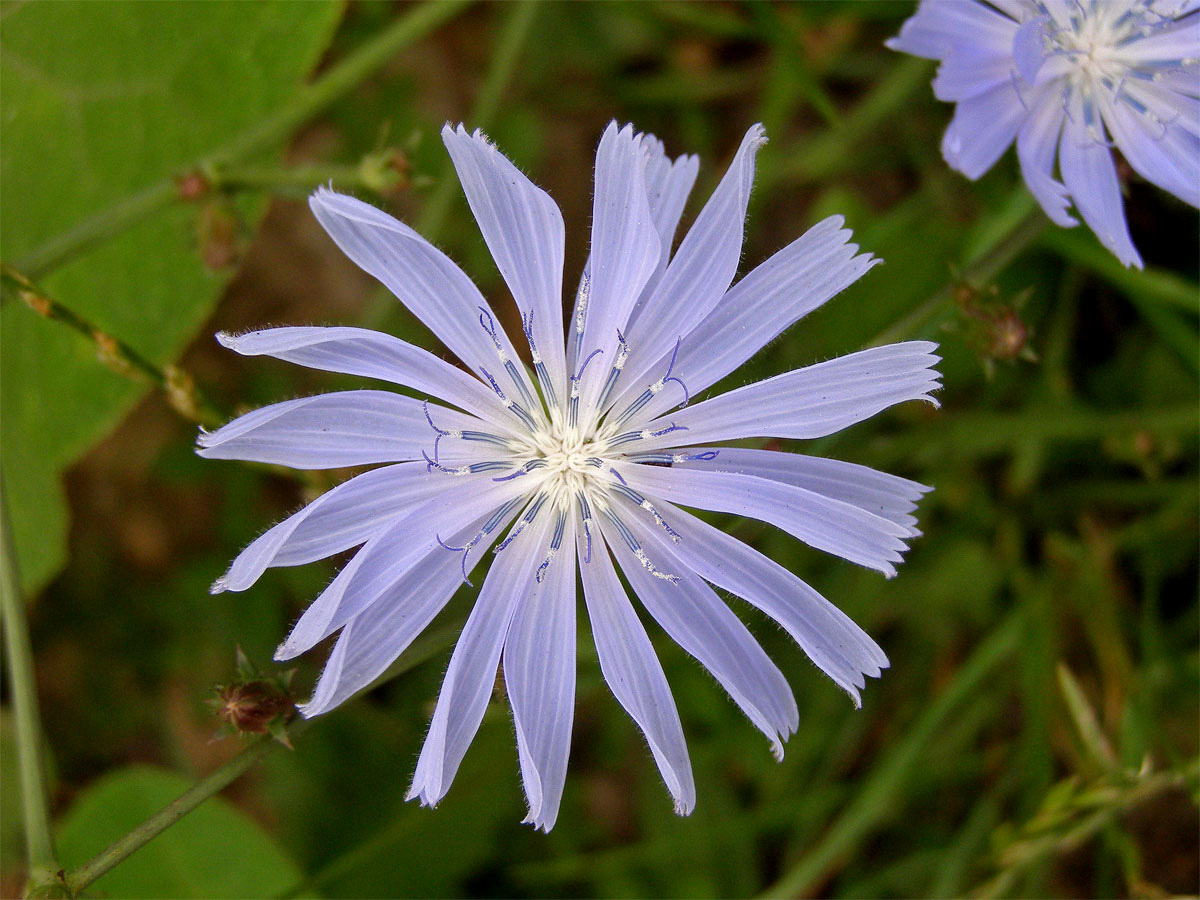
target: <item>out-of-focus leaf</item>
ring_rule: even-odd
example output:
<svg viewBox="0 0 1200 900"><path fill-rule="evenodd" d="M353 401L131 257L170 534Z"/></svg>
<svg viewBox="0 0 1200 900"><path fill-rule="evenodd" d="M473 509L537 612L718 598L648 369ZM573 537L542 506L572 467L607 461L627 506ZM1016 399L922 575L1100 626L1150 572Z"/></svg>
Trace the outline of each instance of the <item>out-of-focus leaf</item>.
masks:
<svg viewBox="0 0 1200 900"><path fill-rule="evenodd" d="M222 798L212 798L95 882L89 891L97 895L116 897L198 898L271 897L295 883L300 873L295 864L259 826ZM88 861L112 842L177 798L191 783L172 773L146 766L130 766L103 777L78 796L59 827L56 839L61 861L68 869Z"/></svg>
<svg viewBox="0 0 1200 900"><path fill-rule="evenodd" d="M0 105L5 137L0 154L0 181L13 204L0 229L0 251L8 261L18 260L78 223L165 178L249 128L288 97L320 57L342 8L335 3L217 3L99 4L70 2L13 7L0 20L4 90ZM7 302L2 311L3 469L25 589L36 589L63 563L67 516L59 478L64 468L104 435L146 389L98 366L92 343L16 304ZM78 257L41 283L56 299L158 364L176 358L208 313L228 273L206 270L200 251L197 208L181 204ZM239 205L240 226L249 231L262 210L261 202Z"/></svg>

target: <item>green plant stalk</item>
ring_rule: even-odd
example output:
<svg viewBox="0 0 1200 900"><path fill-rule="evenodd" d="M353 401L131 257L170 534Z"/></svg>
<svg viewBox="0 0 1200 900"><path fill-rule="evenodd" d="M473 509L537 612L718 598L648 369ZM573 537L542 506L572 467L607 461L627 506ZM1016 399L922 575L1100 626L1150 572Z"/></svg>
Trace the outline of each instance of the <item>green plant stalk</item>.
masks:
<svg viewBox="0 0 1200 900"><path fill-rule="evenodd" d="M267 753L274 742L269 735L254 736L240 753L205 777L170 804L115 842L91 860L65 875L64 880L71 897L77 896L91 884L177 821L238 778ZM299 723L289 731L293 735L303 726Z"/></svg>
<svg viewBox="0 0 1200 900"><path fill-rule="evenodd" d="M1025 623L1022 613L1012 614L981 643L961 668L956 678L928 707L902 741L874 771L865 785L820 843L798 861L761 896L771 898L803 897L811 892L834 864L854 847L883 818L892 810L895 797L919 762L924 749L949 720L965 699L978 690L992 672L1016 647Z"/></svg>
<svg viewBox="0 0 1200 900"><path fill-rule="evenodd" d="M197 424L213 426L221 423L224 418L199 392L192 377L177 366L159 367L124 342L109 335L48 295L17 270L0 262L0 290L13 295L37 314L63 323L95 345L98 358L119 374L139 380L147 380L165 392L172 408L186 419Z"/></svg>
<svg viewBox="0 0 1200 900"><path fill-rule="evenodd" d="M537 9L537 0L523 0L513 6L498 40L494 57L471 111L470 127L487 129L494 119L504 93L510 82L520 55L527 41ZM433 242L443 226L458 187L457 181L452 176L452 164L447 157L436 179L436 186L423 207L417 230L429 240Z"/></svg>
<svg viewBox="0 0 1200 900"><path fill-rule="evenodd" d="M432 0L417 7L375 38L352 53L317 80L300 88L292 100L255 128L245 132L211 154L182 169L179 175L196 170L211 169L242 161L256 153L284 141L298 127L330 106L367 78L405 46L422 37L457 14L469 4L469 0ZM15 268L36 280L98 243L106 240L175 202L180 195L176 177L172 176L150 186L87 219L65 232L52 238L15 263Z"/></svg>
<svg viewBox="0 0 1200 900"><path fill-rule="evenodd" d="M1010 896L1018 878L1056 855L1066 854L1084 845L1119 816L1145 803L1150 799L1166 791L1194 792L1200 772L1200 760L1193 758L1175 769L1139 776L1128 784L1112 783L1110 775L1078 792L1081 805L1075 818L1066 818L1056 827L1036 828L1033 821L1026 824L1023 831L997 853L1001 870L995 877L971 891L967 896L985 898Z"/></svg>
<svg viewBox="0 0 1200 900"><path fill-rule="evenodd" d="M200 780L177 799L115 842L91 860L61 877L71 896L76 896L99 878L209 798L221 791L274 749L285 745L268 734L253 736L236 756ZM415 642L374 685L379 685L405 673L453 644L461 628L462 620L445 626ZM288 726L286 734L289 739L302 733L313 720L301 719Z"/></svg>
<svg viewBox="0 0 1200 900"><path fill-rule="evenodd" d="M1152 267L1141 270L1126 267L1087 232L1076 229L1053 228L1041 235L1039 243L1062 257L1102 277L1130 297L1140 298L1147 302L1171 307L1195 317L1200 312L1200 290L1195 283L1173 272Z"/></svg>
<svg viewBox="0 0 1200 900"><path fill-rule="evenodd" d="M9 665L11 699L14 712L16 742L26 844L28 876L31 884L52 878L59 868L51 838L46 779L42 764L42 740L32 652L28 623L20 592L16 557L3 485L0 481L0 606L3 612L5 643Z"/></svg>

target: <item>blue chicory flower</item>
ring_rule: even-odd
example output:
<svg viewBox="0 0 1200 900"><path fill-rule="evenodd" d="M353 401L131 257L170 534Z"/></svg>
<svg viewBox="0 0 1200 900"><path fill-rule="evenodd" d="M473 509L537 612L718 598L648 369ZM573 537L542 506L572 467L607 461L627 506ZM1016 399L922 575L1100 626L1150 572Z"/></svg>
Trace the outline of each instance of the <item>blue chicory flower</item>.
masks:
<svg viewBox="0 0 1200 900"><path fill-rule="evenodd" d="M973 180L985 173L1015 140L1023 178L1048 217L1060 226L1076 226L1069 204L1124 265L1142 267L1142 261L1130 238L1112 152L1114 146L1140 176L1193 206L1200 207L1200 3L1195 0L924 0L888 47L941 62L933 87L938 99L958 104L941 146L947 163ZM1053 176L1056 157L1061 181Z"/></svg>
<svg viewBox="0 0 1200 900"><path fill-rule="evenodd" d="M597 151L591 252L566 330L562 313L564 226L558 207L480 134L446 126L442 135L481 231L518 307L533 366L524 365L495 312L457 265L411 229L367 203L321 188L309 202L319 222L347 255L390 289L463 362L467 372L388 334L348 327L287 327L217 338L235 352L387 381L439 399L440 404L382 390L357 390L292 400L250 412L199 438L200 455L318 469L386 463L344 482L262 535L240 554L213 590L247 590L268 567L302 564L362 546L295 625L276 657L290 659L341 630L304 715L323 714L370 684L437 615L492 548L494 559L453 653L409 794L432 806L444 796L485 712L500 661L514 720L529 822L548 831L556 819L566 772L575 693L576 575L580 576L601 670L616 697L640 727L681 815L693 809L695 789L680 721L659 661L618 576L619 569L654 620L710 671L781 755L783 741L798 727L798 711L787 681L713 587L736 594L778 622L824 672L853 697L889 662L872 638L787 569L674 504L761 518L813 546L892 576L917 522L912 514L925 486L858 465L780 451L705 446L749 438L806 439L831 434L900 402L930 397L939 386L934 343L907 342L863 350L689 404L691 398L731 372L801 317L850 285L879 261L857 251L839 216L824 220L734 285L761 126L750 129L725 176L672 256L668 251L699 165L696 157L667 158L659 140L611 124Z"/></svg>

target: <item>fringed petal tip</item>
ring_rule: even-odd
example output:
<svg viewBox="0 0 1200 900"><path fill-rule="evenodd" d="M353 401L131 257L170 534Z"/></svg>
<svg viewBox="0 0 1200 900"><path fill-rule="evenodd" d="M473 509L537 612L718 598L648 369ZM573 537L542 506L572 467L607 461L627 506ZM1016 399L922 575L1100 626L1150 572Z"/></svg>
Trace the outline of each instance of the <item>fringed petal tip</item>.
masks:
<svg viewBox="0 0 1200 900"><path fill-rule="evenodd" d="M289 637L275 649L273 656L274 661L279 662L287 662L297 657L306 651L309 648L296 646Z"/></svg>
<svg viewBox="0 0 1200 900"><path fill-rule="evenodd" d="M533 826L535 831L540 831L545 834L549 833L556 823L557 817L549 820L542 818L540 811L530 809L527 813L526 817L522 819L520 824Z"/></svg>
<svg viewBox="0 0 1200 900"><path fill-rule="evenodd" d="M695 807L695 802L694 798L690 800L685 799L677 796L673 796L673 812L680 817L687 817L692 813Z"/></svg>
<svg viewBox="0 0 1200 900"><path fill-rule="evenodd" d="M231 589L230 588L227 579L228 573L216 579L210 586L208 590L210 595L215 595L223 593Z"/></svg>
<svg viewBox="0 0 1200 900"><path fill-rule="evenodd" d="M215 333L214 337L221 346L242 355L258 355L262 352L253 346L248 346L256 335L264 335L270 332L279 331L297 331L297 328L276 329L272 328L260 328L256 329L249 329L238 332L220 331Z"/></svg>
<svg viewBox="0 0 1200 900"><path fill-rule="evenodd" d="M441 800L444 794L435 797L430 795L426 785L414 781L405 795L405 801L417 800L422 807L432 809L437 807Z"/></svg>

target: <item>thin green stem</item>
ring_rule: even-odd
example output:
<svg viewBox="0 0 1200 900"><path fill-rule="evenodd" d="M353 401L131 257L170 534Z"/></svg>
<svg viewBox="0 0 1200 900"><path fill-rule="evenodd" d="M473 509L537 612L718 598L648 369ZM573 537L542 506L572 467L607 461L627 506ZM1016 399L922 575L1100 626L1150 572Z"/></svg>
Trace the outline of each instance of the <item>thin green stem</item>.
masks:
<svg viewBox="0 0 1200 900"><path fill-rule="evenodd" d="M497 42L492 62L471 112L470 123L472 127L485 129L490 127L515 70L516 64L527 41L537 10L537 0L523 0L513 5ZM443 226L458 187L457 181L452 178L451 162L447 157L436 179L437 184L423 207L417 230L433 242Z"/></svg>
<svg viewBox="0 0 1200 900"><path fill-rule="evenodd" d="M205 777L170 804L115 842L91 860L65 875L65 883L72 896L77 896L95 881L202 803L219 792L243 774L269 751L274 743L269 736L261 735L250 739L247 746L239 754ZM294 735L303 723L298 723L290 732Z"/></svg>
<svg viewBox="0 0 1200 900"><path fill-rule="evenodd" d="M109 335L41 290L24 275L10 266L0 263L0 290L13 295L37 314L63 323L95 345L97 357L112 370L124 376L147 380L165 392L172 408L189 421L208 426L219 424L225 418L200 394L191 375L176 366L159 367L124 342Z"/></svg>
<svg viewBox="0 0 1200 900"><path fill-rule="evenodd" d="M380 193L393 190L405 185L408 179L399 171L379 164L369 156L362 163L354 165L320 164L287 167L275 166L225 166L204 174L212 190L224 192L247 191L268 191L305 196L319 185L333 181L341 189L360 189Z"/></svg>
<svg viewBox="0 0 1200 900"><path fill-rule="evenodd" d="M773 898L804 896L811 892L833 865L863 839L876 824L894 809L894 801L919 763L926 747L949 722L964 700L980 689L992 672L1016 647L1024 625L1023 614L1013 613L982 642L961 668L953 682L934 700L916 722L902 741L874 771L854 800L823 839L788 870L763 896Z"/></svg>
<svg viewBox="0 0 1200 900"><path fill-rule="evenodd" d="M956 288L963 282L976 285L993 279L1021 253L1035 242L1044 230L1047 221L1040 209L1036 207L1010 230L997 238L990 246L980 252L972 262L967 265L958 278L943 287L921 304L874 337L867 345L876 346L910 338L931 323L953 299Z"/></svg>
<svg viewBox="0 0 1200 900"><path fill-rule="evenodd" d="M76 896L95 881L206 800L221 791L282 743L265 734L249 738L245 747L233 758L200 780L177 799L115 842L91 860L62 877L71 896ZM375 684L376 686L401 675L453 644L461 628L461 619L448 624L414 642ZM286 734L289 739L298 737L313 721L302 719L289 725Z"/></svg>
<svg viewBox="0 0 1200 900"><path fill-rule="evenodd" d="M330 106L367 78L405 46L422 37L457 14L468 5L469 0L437 0L418 6L376 37L352 53L317 80L301 88L291 101L256 127L241 134L211 154L180 170L179 175L196 170L211 169L246 159L285 140L300 126ZM14 266L35 281L97 243L106 240L175 202L180 195L176 177L172 176L147 187L46 242L18 261Z"/></svg>
<svg viewBox="0 0 1200 900"><path fill-rule="evenodd" d="M3 612L5 643L9 661L10 693L14 714L18 763L26 841L28 873L31 884L45 881L53 877L59 869L51 837L46 781L42 763L42 740L31 643L24 605L20 593L17 561L3 485L0 480L0 606Z"/></svg>

